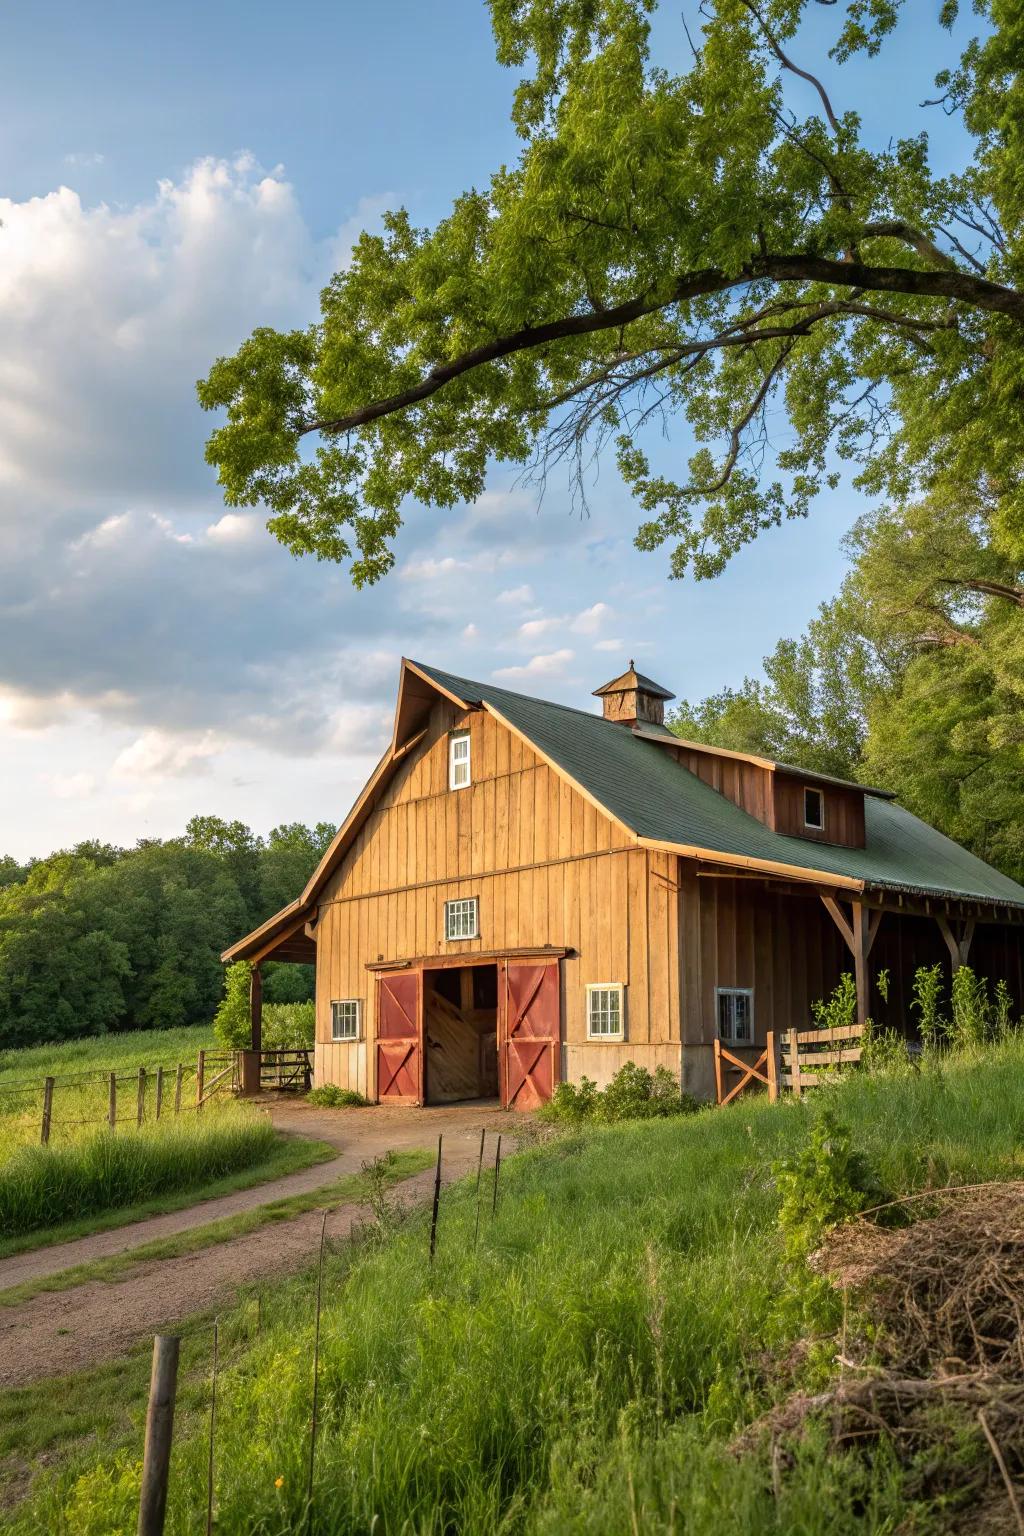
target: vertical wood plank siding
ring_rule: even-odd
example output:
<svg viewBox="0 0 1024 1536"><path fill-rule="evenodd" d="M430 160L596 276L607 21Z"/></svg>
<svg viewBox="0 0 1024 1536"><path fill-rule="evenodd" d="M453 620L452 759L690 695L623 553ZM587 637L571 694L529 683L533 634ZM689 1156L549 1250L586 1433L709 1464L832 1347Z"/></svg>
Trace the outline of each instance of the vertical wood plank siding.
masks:
<svg viewBox="0 0 1024 1536"><path fill-rule="evenodd" d="M636 1045L657 1044L660 1059L679 1072L680 1018L677 861L670 855L642 850L503 726L481 710L463 714L444 701L435 706L425 740L397 770L321 898L317 928L317 1009L316 1080L335 1082L375 1097L373 1077L376 989L368 964L423 957L485 954L518 947L554 946L575 952L562 962L563 1070L574 1079L583 1073L604 1084ZM627 1040L623 1046L586 1040L586 984L619 981L626 985ZM444 941L444 902L473 895L479 899L479 939ZM331 1042L330 1000L351 997L363 1000L364 1041L356 1043ZM448 789L448 732L456 726L471 733L472 784L458 791Z"/></svg>

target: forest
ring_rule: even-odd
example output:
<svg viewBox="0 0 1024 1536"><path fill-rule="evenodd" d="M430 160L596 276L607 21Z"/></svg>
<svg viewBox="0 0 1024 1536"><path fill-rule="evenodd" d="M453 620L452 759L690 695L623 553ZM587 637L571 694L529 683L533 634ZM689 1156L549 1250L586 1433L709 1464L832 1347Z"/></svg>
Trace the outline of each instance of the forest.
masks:
<svg viewBox="0 0 1024 1536"><path fill-rule="evenodd" d="M299 894L337 829L330 824L284 824L262 838L241 822L196 815L179 838L141 841L130 850L89 840L23 866L9 856L0 857L0 1046L8 1048L134 1029L162 1029L211 1022L225 985L220 953L229 944ZM264 996L271 1002L300 1001L312 996L312 967L267 966Z"/></svg>

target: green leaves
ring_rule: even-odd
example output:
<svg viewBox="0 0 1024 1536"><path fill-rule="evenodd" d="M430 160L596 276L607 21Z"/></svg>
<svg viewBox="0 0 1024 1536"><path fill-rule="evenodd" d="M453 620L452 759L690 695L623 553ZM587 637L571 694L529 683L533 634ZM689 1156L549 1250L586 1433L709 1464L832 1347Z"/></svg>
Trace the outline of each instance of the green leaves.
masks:
<svg viewBox="0 0 1024 1536"><path fill-rule="evenodd" d="M270 531L294 553L348 563L356 585L377 581L392 567L394 539L411 504L445 508L479 497L492 462L574 465L579 491L583 463L615 441L620 469L642 512L638 546L669 549L671 574L711 578L745 545L786 517L806 515L846 462L859 465L862 488L896 499L975 481L994 463L1016 478L1024 440L1024 295L1020 294L1023 116L1014 86L1024 29L1013 0L992 0L989 33L950 59L941 86L976 138L977 161L960 175L936 176L924 132L892 144L867 141L854 102L832 101L806 52L809 0L719 0L704 7L688 70L671 74L651 50L652 0L490 0L499 61L523 72L512 111L523 144L517 163L460 197L433 230L415 229L404 209L388 214L382 236L361 236L349 265L324 288L319 319L303 332L258 331L198 385L202 406L227 413L206 447L231 505L265 504ZM875 55L898 26L900 0L849 0L836 8L833 59ZM650 460L652 429L683 430L696 446L679 476ZM938 22L952 26L957 7L945 3Z"/></svg>

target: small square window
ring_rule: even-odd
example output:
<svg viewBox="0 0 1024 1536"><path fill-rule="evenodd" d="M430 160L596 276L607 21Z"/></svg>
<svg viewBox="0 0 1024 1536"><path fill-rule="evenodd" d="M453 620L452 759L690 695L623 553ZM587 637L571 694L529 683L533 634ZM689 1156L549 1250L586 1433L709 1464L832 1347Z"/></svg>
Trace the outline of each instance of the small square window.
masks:
<svg viewBox="0 0 1024 1536"><path fill-rule="evenodd" d="M809 788L804 788L804 823L806 827L815 830L824 830L824 799L823 794L820 790Z"/></svg>
<svg viewBox="0 0 1024 1536"><path fill-rule="evenodd" d="M357 1040L361 1039L361 1001L356 999L332 1001L332 1039L336 1041Z"/></svg>
<svg viewBox="0 0 1024 1536"><path fill-rule="evenodd" d="M716 988L719 1039L725 1044L740 1046L753 1044L753 991L749 989L728 989Z"/></svg>
<svg viewBox="0 0 1024 1536"><path fill-rule="evenodd" d="M470 737L468 731L452 733L449 738L449 788L454 790L470 786L471 779Z"/></svg>
<svg viewBox="0 0 1024 1536"><path fill-rule="evenodd" d="M587 985L587 1028L588 1038L600 1040L624 1040L624 986L620 983Z"/></svg>
<svg viewBox="0 0 1024 1536"><path fill-rule="evenodd" d="M479 899L475 897L445 901L445 940L475 939L479 937Z"/></svg>

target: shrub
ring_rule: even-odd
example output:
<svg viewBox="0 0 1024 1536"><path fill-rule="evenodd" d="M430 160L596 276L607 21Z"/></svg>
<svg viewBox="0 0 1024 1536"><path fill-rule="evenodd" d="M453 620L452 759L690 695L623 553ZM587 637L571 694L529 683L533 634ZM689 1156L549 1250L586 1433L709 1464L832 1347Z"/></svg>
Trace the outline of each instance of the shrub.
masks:
<svg viewBox="0 0 1024 1536"><path fill-rule="evenodd" d="M990 1037L991 1007L986 979L976 975L969 966L963 965L952 974L952 1017L948 1029L949 1042L954 1048L969 1049L982 1045Z"/></svg>
<svg viewBox="0 0 1024 1536"><path fill-rule="evenodd" d="M361 1107L369 1104L369 1100L357 1091L328 1083L313 1089L307 1096L307 1102L320 1107Z"/></svg>
<svg viewBox="0 0 1024 1536"><path fill-rule="evenodd" d="M646 1119L693 1112L698 1106L690 1095L681 1093L678 1080L667 1068L660 1066L653 1073L628 1061L615 1075L604 1091L598 1091L593 1081L583 1076L578 1086L570 1083L559 1083L550 1101L539 1111L542 1118L552 1122L578 1125L586 1121L601 1121L609 1123L633 1119Z"/></svg>
<svg viewBox="0 0 1024 1536"><path fill-rule="evenodd" d="M831 1029L853 1025L857 1018L857 1002L856 987L853 975L849 972L844 972L832 994L826 999L819 999L812 1004L812 1012L816 1026L821 1029Z"/></svg>
<svg viewBox="0 0 1024 1536"><path fill-rule="evenodd" d="M853 1147L851 1133L829 1105L817 1112L805 1144L792 1157L775 1164L773 1171L782 1197L780 1221L788 1257L800 1260L820 1239L826 1229L871 1206L881 1203L886 1197L876 1171L867 1156Z"/></svg>
<svg viewBox="0 0 1024 1536"><path fill-rule="evenodd" d="M926 1048L936 1048L947 1028L941 1013L942 973L940 965L921 967L915 972L911 1008L918 1013L918 1026L922 1042Z"/></svg>
<svg viewBox="0 0 1024 1536"><path fill-rule="evenodd" d="M202 1115L176 1118L139 1130L112 1132L107 1129L78 1142L56 1147L22 1146L0 1167L0 1236L11 1237L104 1210L133 1205L161 1195L187 1189L265 1161L277 1145L277 1135L268 1118L235 1105L205 1110Z"/></svg>
<svg viewBox="0 0 1024 1536"><path fill-rule="evenodd" d="M251 966L245 960L228 966L225 976L225 993L214 1019L214 1032L220 1044L229 1049L239 1050L249 1048L251 1041L250 986ZM262 1030L263 1046L267 1049L311 1048L315 1035L315 1004L308 1001L264 1004L262 1014Z"/></svg>

